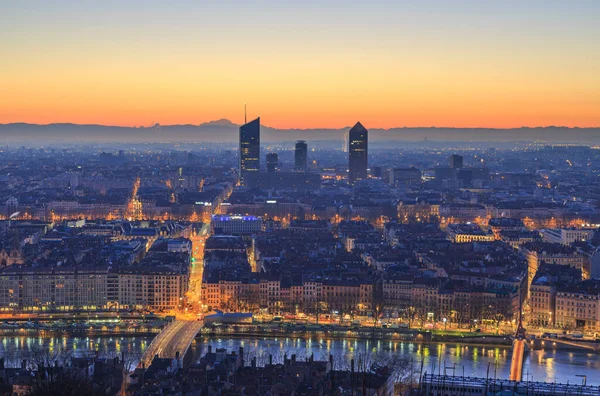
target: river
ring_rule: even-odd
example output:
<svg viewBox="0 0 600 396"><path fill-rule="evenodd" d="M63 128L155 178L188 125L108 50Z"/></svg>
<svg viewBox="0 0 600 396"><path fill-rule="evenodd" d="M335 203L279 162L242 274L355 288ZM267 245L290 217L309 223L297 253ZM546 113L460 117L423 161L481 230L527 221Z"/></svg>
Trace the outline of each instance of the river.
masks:
<svg viewBox="0 0 600 396"><path fill-rule="evenodd" d="M347 369L351 358L355 359L357 367L369 366L373 361L385 364L396 364L402 360L410 363L415 373L420 372L422 366L424 371L460 375L504 378L508 377L512 349L505 347L488 347L451 343L422 345L417 343L388 341L274 338L229 338L205 337L192 344L193 360L205 354L209 345L214 349L225 348L228 352L243 347L247 362L255 356L259 365L267 364L270 354L274 362L282 362L284 355L296 354L297 359L304 359L314 354L315 359L326 360L331 353L334 357L335 369ZM94 337L4 336L0 342L0 356L4 356L7 366L16 366L24 359L30 361L41 353L53 356L70 353L76 356L91 355L97 350L101 356L113 356L124 353L132 361L140 357L151 341L151 337L122 337L98 336ZM523 379L539 381L580 383L581 379L576 375L587 375L587 384L600 386L600 377L595 375L600 369L600 355L579 351L549 350L527 351L524 364Z"/></svg>

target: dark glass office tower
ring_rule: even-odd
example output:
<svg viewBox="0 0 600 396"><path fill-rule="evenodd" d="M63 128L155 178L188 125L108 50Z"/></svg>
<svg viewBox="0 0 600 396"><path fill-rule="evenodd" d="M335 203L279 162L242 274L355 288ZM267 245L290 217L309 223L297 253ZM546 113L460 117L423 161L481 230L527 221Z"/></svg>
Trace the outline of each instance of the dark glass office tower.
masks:
<svg viewBox="0 0 600 396"><path fill-rule="evenodd" d="M260 168L260 117L241 126L239 131L240 161L240 181L242 186L246 186L246 174L250 172L259 172Z"/></svg>
<svg viewBox="0 0 600 396"><path fill-rule="evenodd" d="M358 121L355 126L350 129L349 134L349 183L353 184L356 182L367 178L367 166L368 144L368 130Z"/></svg>
<svg viewBox="0 0 600 396"><path fill-rule="evenodd" d="M295 171L300 172L307 172L307 146L306 141L298 140L295 146Z"/></svg>
<svg viewBox="0 0 600 396"><path fill-rule="evenodd" d="M278 154L276 153L267 153L266 158L267 173L273 173L278 171L279 165Z"/></svg>
<svg viewBox="0 0 600 396"><path fill-rule="evenodd" d="M453 168L463 168L463 156L455 154L453 155L451 155L449 159L450 167Z"/></svg>

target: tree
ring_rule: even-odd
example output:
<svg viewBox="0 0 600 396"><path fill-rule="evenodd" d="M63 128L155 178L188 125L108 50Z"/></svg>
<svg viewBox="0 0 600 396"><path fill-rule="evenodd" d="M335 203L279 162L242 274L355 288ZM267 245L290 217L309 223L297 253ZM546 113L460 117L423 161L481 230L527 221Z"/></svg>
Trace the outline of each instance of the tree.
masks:
<svg viewBox="0 0 600 396"><path fill-rule="evenodd" d="M344 325L345 321L345 316L348 315L350 316L352 321L354 320L354 312L353 305L351 304L341 304L338 311L339 311L340 321L340 325Z"/></svg>
<svg viewBox="0 0 600 396"><path fill-rule="evenodd" d="M383 302L381 298L376 298L374 295L373 301L371 307L372 320L373 322L372 337L375 338L375 330L381 317L383 316L383 312L384 308Z"/></svg>
<svg viewBox="0 0 600 396"><path fill-rule="evenodd" d="M372 315L373 325L374 329L383 315L383 309L384 311L383 303L379 301L373 301L371 313Z"/></svg>
<svg viewBox="0 0 600 396"><path fill-rule="evenodd" d="M409 327L412 327L414 321L416 316L417 311L415 307L414 306L410 306L407 310L409 322Z"/></svg>
<svg viewBox="0 0 600 396"><path fill-rule="evenodd" d="M316 324L320 323L319 322L319 318L321 313L326 310L326 303L322 301L316 301L314 305L314 309L316 318Z"/></svg>
<svg viewBox="0 0 600 396"><path fill-rule="evenodd" d="M260 305L260 296L258 290L251 288L245 288L240 292L237 309L240 311L244 311L253 312L259 309Z"/></svg>
<svg viewBox="0 0 600 396"><path fill-rule="evenodd" d="M26 395L35 396L77 396L81 395L92 396L106 395L107 385L94 381L88 375L87 367L69 367L70 356L65 352L50 352L49 350L41 348L32 349L29 359L31 363L31 369L38 369L38 374L34 379L30 390ZM91 363L93 356L86 357Z"/></svg>
<svg viewBox="0 0 600 396"><path fill-rule="evenodd" d="M63 367L50 367L36 377L32 385L31 389L26 395L31 396L79 396L83 395L88 396L106 396L106 387L102 384L94 381L89 377L85 369L79 369Z"/></svg>
<svg viewBox="0 0 600 396"><path fill-rule="evenodd" d="M495 316L496 331L498 335L499 332L499 327L501 323L504 319L504 315L502 313L498 312Z"/></svg>

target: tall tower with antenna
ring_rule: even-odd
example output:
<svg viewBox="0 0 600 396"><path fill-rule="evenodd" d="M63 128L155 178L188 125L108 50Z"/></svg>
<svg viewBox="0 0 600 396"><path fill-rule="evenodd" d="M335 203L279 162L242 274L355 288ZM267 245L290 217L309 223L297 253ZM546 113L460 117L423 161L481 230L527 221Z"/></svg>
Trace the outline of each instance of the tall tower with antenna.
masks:
<svg viewBox="0 0 600 396"><path fill-rule="evenodd" d="M246 104L244 107L244 125L241 126L239 130L239 144L240 166L240 184L243 186L247 186L247 177L248 173L256 172L260 172L260 116L253 121L247 122Z"/></svg>

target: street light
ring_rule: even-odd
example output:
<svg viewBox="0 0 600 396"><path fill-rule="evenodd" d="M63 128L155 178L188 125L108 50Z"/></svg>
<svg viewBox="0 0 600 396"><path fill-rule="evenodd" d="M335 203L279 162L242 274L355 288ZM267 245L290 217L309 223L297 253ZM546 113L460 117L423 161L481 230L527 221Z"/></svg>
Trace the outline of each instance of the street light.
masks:
<svg viewBox="0 0 600 396"><path fill-rule="evenodd" d="M447 318L444 317L443 319L444 327L444 331L446 331L447 322Z"/></svg>

